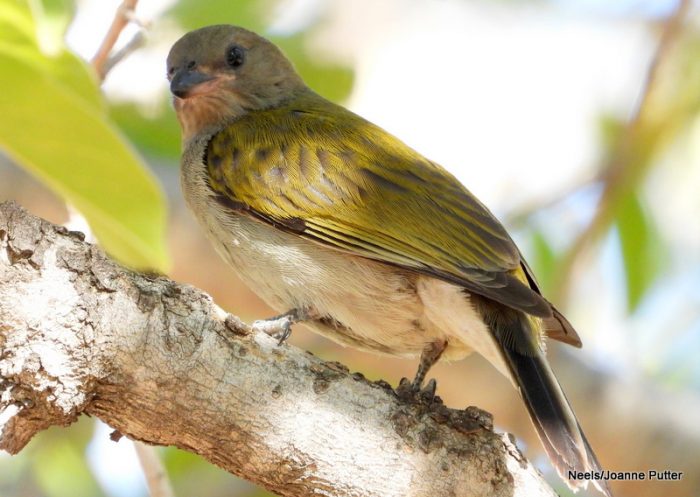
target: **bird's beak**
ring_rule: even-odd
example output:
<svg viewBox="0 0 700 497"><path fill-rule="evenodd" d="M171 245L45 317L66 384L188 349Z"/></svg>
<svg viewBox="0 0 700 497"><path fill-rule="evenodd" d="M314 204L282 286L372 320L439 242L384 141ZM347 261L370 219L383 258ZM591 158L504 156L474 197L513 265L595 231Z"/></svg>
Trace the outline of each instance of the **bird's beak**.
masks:
<svg viewBox="0 0 700 497"><path fill-rule="evenodd" d="M214 81L216 77L199 71L182 69L176 72L171 81L170 86L171 91L177 98L183 99L205 92L208 86L204 84Z"/></svg>

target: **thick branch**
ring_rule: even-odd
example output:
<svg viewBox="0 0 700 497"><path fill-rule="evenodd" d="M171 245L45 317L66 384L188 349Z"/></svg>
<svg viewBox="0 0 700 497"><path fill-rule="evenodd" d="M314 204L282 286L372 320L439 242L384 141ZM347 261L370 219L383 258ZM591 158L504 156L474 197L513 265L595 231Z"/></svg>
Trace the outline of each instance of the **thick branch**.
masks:
<svg viewBox="0 0 700 497"><path fill-rule="evenodd" d="M130 438L160 445L173 445L199 454L227 470L284 496L322 495L331 496L526 496L555 495L507 437L492 432L490 416L475 408L451 411L439 402L401 401L386 383L371 383L337 363L327 363L264 335L239 335L225 326L222 312L200 291L161 277L148 277L125 270L106 258L97 248L82 241L82 236L42 221L12 203L0 204L0 448L12 453L20 451L34 434L52 425L70 425L82 412L98 417Z"/></svg>

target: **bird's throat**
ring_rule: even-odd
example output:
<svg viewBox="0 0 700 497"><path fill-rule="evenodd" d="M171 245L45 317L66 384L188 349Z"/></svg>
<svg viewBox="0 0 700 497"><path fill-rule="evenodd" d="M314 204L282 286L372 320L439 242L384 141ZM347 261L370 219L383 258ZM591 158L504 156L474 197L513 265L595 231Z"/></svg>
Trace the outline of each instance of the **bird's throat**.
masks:
<svg viewBox="0 0 700 497"><path fill-rule="evenodd" d="M244 115L247 111L237 99L226 97L220 94L206 94L184 99L174 98L174 105L182 130L183 143L186 143L196 136L207 133L219 128L224 124Z"/></svg>

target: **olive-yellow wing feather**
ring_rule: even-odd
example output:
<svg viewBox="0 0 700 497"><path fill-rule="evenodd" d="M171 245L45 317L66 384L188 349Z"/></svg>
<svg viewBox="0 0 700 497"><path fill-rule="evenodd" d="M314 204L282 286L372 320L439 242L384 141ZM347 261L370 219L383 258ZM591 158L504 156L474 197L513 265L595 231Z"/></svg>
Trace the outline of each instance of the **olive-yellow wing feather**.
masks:
<svg viewBox="0 0 700 497"><path fill-rule="evenodd" d="M552 317L551 305L540 296L534 282L529 282L517 248L501 224L459 181L437 164L431 162L388 133L347 110L309 93L280 108L252 112L237 120L213 137L208 146L206 159L211 187L223 202L273 225L334 248L438 277L508 306L541 317Z"/></svg>

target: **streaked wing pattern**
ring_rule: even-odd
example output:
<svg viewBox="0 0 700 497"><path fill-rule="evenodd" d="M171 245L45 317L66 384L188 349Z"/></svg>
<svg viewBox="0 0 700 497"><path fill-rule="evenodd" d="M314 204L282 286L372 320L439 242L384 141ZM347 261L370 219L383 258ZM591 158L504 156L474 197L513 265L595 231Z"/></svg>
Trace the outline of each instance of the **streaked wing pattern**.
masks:
<svg viewBox="0 0 700 497"><path fill-rule="evenodd" d="M272 224L331 247L442 278L511 307L538 316L552 316L551 307L528 283L518 250L503 227L483 205L451 175L437 164L432 163L388 133L350 112L331 103L315 100L302 111L290 107L254 112L236 121L211 139L207 152L210 185L226 204Z"/></svg>

